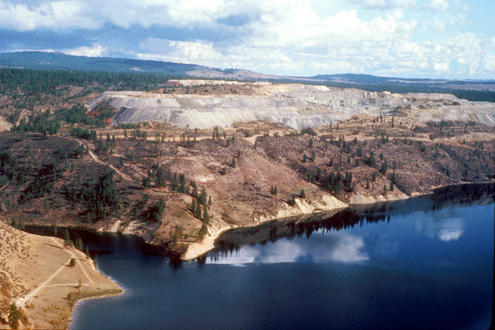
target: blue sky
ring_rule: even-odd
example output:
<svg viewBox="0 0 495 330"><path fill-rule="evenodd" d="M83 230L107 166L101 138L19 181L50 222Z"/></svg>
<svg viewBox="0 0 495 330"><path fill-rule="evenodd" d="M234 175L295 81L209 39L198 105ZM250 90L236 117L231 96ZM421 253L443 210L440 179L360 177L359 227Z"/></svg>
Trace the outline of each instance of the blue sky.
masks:
<svg viewBox="0 0 495 330"><path fill-rule="evenodd" d="M77 55L122 57L192 63L221 68L240 68L271 74L306 76L329 73L362 73L386 76L470 79L495 79L495 0L221 0L51 0L0 0L0 52L31 50L54 51Z"/></svg>

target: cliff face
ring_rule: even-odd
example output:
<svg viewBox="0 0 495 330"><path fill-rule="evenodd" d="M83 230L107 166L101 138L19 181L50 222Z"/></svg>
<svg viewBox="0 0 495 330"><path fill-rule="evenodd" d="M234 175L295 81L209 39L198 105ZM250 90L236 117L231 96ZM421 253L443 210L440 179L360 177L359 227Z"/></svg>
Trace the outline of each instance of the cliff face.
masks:
<svg viewBox="0 0 495 330"><path fill-rule="evenodd" d="M228 89L204 95L196 94L163 94L139 92L106 92L87 105L89 112L103 105L111 105L119 110L113 121L118 123L167 122L182 127L196 128L231 127L235 123L260 120L281 123L298 130L309 127L319 127L347 120L354 117L361 118L365 116L377 117L381 115L389 116L406 117L416 122L449 120L470 121L487 125L495 125L495 106L491 103L466 101L449 94L408 94L402 95L385 92L370 92L353 89L343 89L295 84L267 84L239 83L235 84L231 82ZM195 93L195 85L190 81L177 82L191 89L191 93ZM250 91L238 95L237 88ZM212 84L201 80L201 86ZM211 86L216 89L217 83Z"/></svg>

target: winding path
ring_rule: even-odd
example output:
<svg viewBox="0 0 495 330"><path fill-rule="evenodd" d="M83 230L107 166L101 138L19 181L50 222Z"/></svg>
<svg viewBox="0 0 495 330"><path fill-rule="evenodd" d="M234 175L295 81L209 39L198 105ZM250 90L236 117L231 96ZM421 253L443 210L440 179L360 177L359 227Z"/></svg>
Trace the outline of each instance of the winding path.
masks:
<svg viewBox="0 0 495 330"><path fill-rule="evenodd" d="M90 143L85 143L78 139L67 136L61 136L64 138L73 141L77 142L80 145L87 146L88 148L88 153L93 160L98 163L104 166L106 166L110 168L114 171L126 181L129 182L133 180L128 176L120 171L112 165L104 162L100 160L96 154L90 149L89 148Z"/></svg>
<svg viewBox="0 0 495 330"><path fill-rule="evenodd" d="M33 290L25 296L18 299L16 305L18 308L23 307L26 302L40 292L43 288L53 286L55 285L47 285L53 278L69 265L71 259L75 259L76 262L87 279L90 283L94 283L94 280L89 276L84 267L76 255L71 251L65 247L61 245L59 241L55 237L51 237L55 244L65 251L65 252L69 254L70 256L51 276L40 285Z"/></svg>

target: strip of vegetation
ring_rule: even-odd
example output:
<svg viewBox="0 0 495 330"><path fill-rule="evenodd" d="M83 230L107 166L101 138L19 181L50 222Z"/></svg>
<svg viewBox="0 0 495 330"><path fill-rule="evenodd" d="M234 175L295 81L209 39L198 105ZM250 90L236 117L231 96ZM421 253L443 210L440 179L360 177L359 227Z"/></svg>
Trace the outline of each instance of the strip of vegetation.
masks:
<svg viewBox="0 0 495 330"><path fill-rule="evenodd" d="M120 195L115 183L113 176L113 172L108 171L96 181L91 179L89 182L82 183L79 181L72 182L66 186L66 193L69 200L80 203L85 204L87 209L87 219L91 222L95 222L106 218L111 215L117 214L121 208L120 199Z"/></svg>

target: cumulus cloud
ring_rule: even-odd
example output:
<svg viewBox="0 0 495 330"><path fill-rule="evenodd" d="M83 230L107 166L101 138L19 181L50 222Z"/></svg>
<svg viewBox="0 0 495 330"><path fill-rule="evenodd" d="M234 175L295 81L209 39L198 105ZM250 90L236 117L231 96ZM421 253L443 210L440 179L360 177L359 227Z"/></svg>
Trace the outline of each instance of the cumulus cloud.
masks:
<svg viewBox="0 0 495 330"><path fill-rule="evenodd" d="M39 6L31 7L25 4L14 2L8 2L0 0L0 28L12 30L27 31L41 28L52 29L84 28L87 29L96 29L102 26L97 21L90 17L83 15L87 7L85 2L79 1L57 1L41 3Z"/></svg>
<svg viewBox="0 0 495 330"><path fill-rule="evenodd" d="M0 30L35 31L49 30L53 33L76 31L79 36L83 30L86 37L83 46L64 50L62 46L56 50L74 54L121 56L199 64L224 68L235 67L276 74L299 75L346 72L384 75L431 76L466 75L471 76L492 71L494 51L489 46L489 36L468 32L456 32L468 26L468 20L459 9L464 5L458 1L432 0L421 2L414 0L347 0L343 6L340 0L317 1L293 0L252 0L248 2L240 0L142 0L71 1L65 0L0 0ZM101 48L87 45L87 40L94 40ZM418 10L425 14L425 18L418 19ZM109 40L117 33L118 39ZM19 48L13 44L8 49ZM374 10L362 12L362 8Z"/></svg>
<svg viewBox="0 0 495 330"><path fill-rule="evenodd" d="M141 59L152 60L160 60L176 62L208 65L213 64L218 64L218 61L222 59L222 54L215 50L212 43L199 40L197 41L178 41L156 38L149 38L139 44L140 48L149 52L147 53L138 53L137 57Z"/></svg>
<svg viewBox="0 0 495 330"><path fill-rule="evenodd" d="M449 4L448 0L430 0L430 1L426 6L425 4L425 8L430 9L436 11L445 11L449 8Z"/></svg>
<svg viewBox="0 0 495 330"><path fill-rule="evenodd" d="M102 56L105 51L105 48L98 43L94 43L91 47L83 46L71 49L67 49L62 51L64 53L70 55L83 56L94 57L98 57Z"/></svg>

